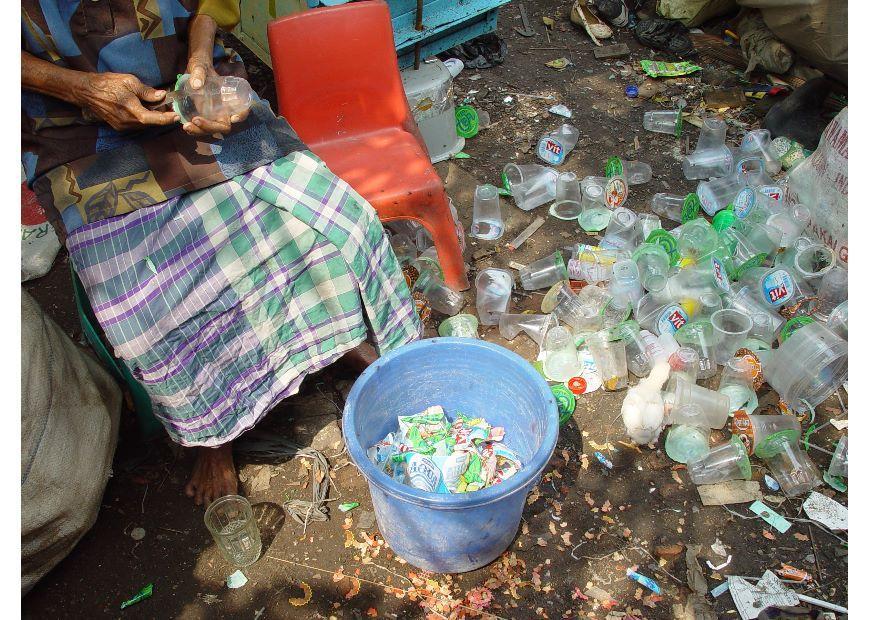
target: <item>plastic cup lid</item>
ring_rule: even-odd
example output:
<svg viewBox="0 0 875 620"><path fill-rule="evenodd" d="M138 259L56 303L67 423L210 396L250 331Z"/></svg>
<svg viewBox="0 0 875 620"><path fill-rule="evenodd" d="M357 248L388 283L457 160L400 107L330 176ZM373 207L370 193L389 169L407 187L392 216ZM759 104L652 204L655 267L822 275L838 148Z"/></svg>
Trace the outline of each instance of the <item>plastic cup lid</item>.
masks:
<svg viewBox="0 0 875 620"><path fill-rule="evenodd" d="M475 108L469 105L457 106L455 112L456 130L458 135L465 138L471 138L477 135L479 131L479 116Z"/></svg>
<svg viewBox="0 0 875 620"><path fill-rule="evenodd" d="M734 213L729 207L720 211L715 214L712 219L712 227L719 232L728 228L735 222L737 218Z"/></svg>
<svg viewBox="0 0 875 620"><path fill-rule="evenodd" d="M747 450L742 441L737 435L733 435L730 441L735 447L739 456L738 466L745 480L750 480L752 476L752 470L750 461Z"/></svg>
<svg viewBox="0 0 875 620"><path fill-rule="evenodd" d="M799 441L800 435L795 429L787 429L772 434L765 438L755 448L755 455L761 458L770 458L779 454L784 444Z"/></svg>
<svg viewBox="0 0 875 620"><path fill-rule="evenodd" d="M579 376L575 376L570 378L567 382L567 387L572 393L577 395L584 394L587 389L587 382L583 377Z"/></svg>
<svg viewBox="0 0 875 620"><path fill-rule="evenodd" d="M607 210L599 210L594 217L590 215L591 219L587 227L583 222L583 217L586 211L582 212L580 216L578 216L578 222L581 228L586 232L599 232L606 229L611 219L611 211Z"/></svg>
<svg viewBox="0 0 875 620"><path fill-rule="evenodd" d="M685 223L698 217L701 207L701 201L696 193L690 193L685 196L681 211L681 222Z"/></svg>
<svg viewBox="0 0 875 620"><path fill-rule="evenodd" d="M627 97L634 98L638 96L639 90L637 86L633 85L629 85L625 87L625 93Z"/></svg>
<svg viewBox="0 0 875 620"><path fill-rule="evenodd" d="M439 325L438 330L439 335L443 337L451 335L454 331L460 327L466 327L476 333L478 325L478 320L475 316L468 314L460 314L455 316L447 318Z"/></svg>
<svg viewBox="0 0 875 620"><path fill-rule="evenodd" d="M796 331L803 326L814 322L813 318L809 316L798 316L792 318L786 322L780 331L779 336L779 343L783 343L785 341Z"/></svg>
<svg viewBox="0 0 875 620"><path fill-rule="evenodd" d="M551 391L556 399L560 425L563 425L569 421L575 411L577 403L574 393L569 388L562 384L555 384L551 386Z"/></svg>
<svg viewBox="0 0 875 620"><path fill-rule="evenodd" d="M749 259L736 268L732 276L735 280L740 279L745 272L752 268L762 266L768 255L765 253L760 253Z"/></svg>
<svg viewBox="0 0 875 620"><path fill-rule="evenodd" d="M647 236L646 243L655 243L663 247L663 248L669 256L672 265L677 265L680 260L680 254L678 247L677 239L670 233L664 229L655 229Z"/></svg>

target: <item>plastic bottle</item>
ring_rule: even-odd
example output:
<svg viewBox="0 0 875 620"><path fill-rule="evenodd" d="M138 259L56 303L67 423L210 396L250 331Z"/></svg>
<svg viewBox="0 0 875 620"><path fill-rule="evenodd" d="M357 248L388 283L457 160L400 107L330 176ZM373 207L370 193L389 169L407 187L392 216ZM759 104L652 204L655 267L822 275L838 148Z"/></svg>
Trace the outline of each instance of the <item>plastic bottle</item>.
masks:
<svg viewBox="0 0 875 620"><path fill-rule="evenodd" d="M191 75L185 74L179 78L175 90L167 94L167 101L172 103L174 111L179 115L182 122L186 123L196 116L215 121L227 119L248 109L255 97L250 84L243 78L231 76L207 76L201 88L196 90L191 87L189 81Z"/></svg>

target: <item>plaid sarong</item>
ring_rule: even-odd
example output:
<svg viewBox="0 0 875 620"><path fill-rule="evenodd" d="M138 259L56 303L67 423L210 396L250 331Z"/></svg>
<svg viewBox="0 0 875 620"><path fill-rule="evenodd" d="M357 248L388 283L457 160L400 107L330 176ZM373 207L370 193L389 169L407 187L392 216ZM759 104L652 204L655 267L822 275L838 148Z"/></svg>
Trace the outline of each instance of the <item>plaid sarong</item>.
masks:
<svg viewBox="0 0 875 620"><path fill-rule="evenodd" d="M297 392L303 377L329 364L363 341L370 330L379 353L419 338L421 330L404 277L373 208L311 153L295 153L225 182L119 217L87 225L71 233L67 243L72 262L84 285L97 318L114 350L150 394L155 412L174 440L184 445L214 446L227 442L249 428L282 399Z"/></svg>

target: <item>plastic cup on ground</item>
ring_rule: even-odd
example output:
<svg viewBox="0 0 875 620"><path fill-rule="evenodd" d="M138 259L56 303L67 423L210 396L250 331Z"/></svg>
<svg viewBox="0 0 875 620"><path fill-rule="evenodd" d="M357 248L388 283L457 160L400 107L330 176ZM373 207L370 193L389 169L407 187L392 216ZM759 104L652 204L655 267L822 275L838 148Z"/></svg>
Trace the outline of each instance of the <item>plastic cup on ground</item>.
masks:
<svg viewBox="0 0 875 620"><path fill-rule="evenodd" d="M824 275L818 287L817 292L818 301L813 316L817 319L824 322L829 319L830 315L837 306L848 299L848 271L842 267L836 266Z"/></svg>
<svg viewBox="0 0 875 620"><path fill-rule="evenodd" d="M782 235L778 246L782 248L787 248L797 239L801 236L810 219L811 215L810 210L803 205L795 205L789 210L783 210L772 214L766 218L765 223L781 231Z"/></svg>
<svg viewBox="0 0 875 620"><path fill-rule="evenodd" d="M627 259L623 259L615 262L612 268L612 274L608 286L608 291L610 295L621 303L636 303L643 295L642 285L639 270L637 264L631 260Z"/></svg>
<svg viewBox="0 0 875 620"><path fill-rule="evenodd" d="M479 338L477 330L479 323L476 317L470 314L458 314L458 315L447 318L438 326L438 334L442 337L460 337Z"/></svg>
<svg viewBox="0 0 875 620"><path fill-rule="evenodd" d="M771 135L769 130L765 129L751 130L743 137L740 146L741 152L755 154L762 158L764 162L766 172L771 175L777 175L781 170L781 161L771 152Z"/></svg>
<svg viewBox="0 0 875 620"><path fill-rule="evenodd" d="M721 377L721 381L717 391L729 397L730 401L730 407L731 411L743 410L752 413L758 405L758 399L753 386L757 370L751 361L745 357L734 357L726 363Z"/></svg>
<svg viewBox="0 0 875 620"><path fill-rule="evenodd" d="M675 135L678 130L679 123L682 122L682 109L676 109L672 110L655 110L645 111L643 117L643 128L648 131L666 134Z"/></svg>
<svg viewBox="0 0 875 620"><path fill-rule="evenodd" d="M262 550L262 543L257 523L248 500L238 495L228 495L217 499L208 506L204 515L205 524L225 559L231 564L240 568L249 566L258 560Z"/></svg>
<svg viewBox="0 0 875 620"><path fill-rule="evenodd" d="M793 439L789 432L777 433L765 439L755 450L755 454L764 460L786 496L794 497L807 493L822 483L820 470L805 451L801 449L798 439Z"/></svg>
<svg viewBox="0 0 875 620"><path fill-rule="evenodd" d="M748 337L761 341L767 344L770 348L775 336L770 316L764 312L757 312L751 315L752 325Z"/></svg>
<svg viewBox="0 0 875 620"><path fill-rule="evenodd" d="M545 357L544 368L547 375L555 381L564 382L578 374L580 367L577 349L574 343L574 339L570 331L565 326L556 326L547 331L545 339Z"/></svg>
<svg viewBox="0 0 875 620"><path fill-rule="evenodd" d="M666 285L670 268L670 258L663 247L654 243L643 243L631 254L640 274L641 285L648 291L658 291L663 289Z"/></svg>
<svg viewBox="0 0 875 620"><path fill-rule="evenodd" d="M479 272L475 280L476 300L476 306L481 325L494 325L498 323L501 314L506 313L510 300L513 283L513 276L508 270L490 268Z"/></svg>
<svg viewBox="0 0 875 620"><path fill-rule="evenodd" d="M609 208L616 209L622 206L628 197L628 191L629 183L626 174L626 169L621 159L617 157L610 157L606 163L605 172L606 181L604 193L604 204Z"/></svg>
<svg viewBox="0 0 875 620"><path fill-rule="evenodd" d="M769 149L771 154L780 161L782 166L788 173L801 163L806 159L802 145L795 141L789 138L781 136L772 140Z"/></svg>
<svg viewBox="0 0 875 620"><path fill-rule="evenodd" d="M544 135L540 140L537 146L537 154L540 159L551 165L560 165L564 162L568 155L574 148L579 138L580 133L578 129L572 125L567 123L562 125L557 129L552 131Z"/></svg>
<svg viewBox="0 0 875 620"><path fill-rule="evenodd" d="M458 314L465 305L465 299L463 295L447 286L434 272L426 270L421 272L414 285L413 292L421 292L431 307L444 315L451 316Z"/></svg>
<svg viewBox="0 0 875 620"><path fill-rule="evenodd" d="M708 319L717 311L723 309L723 302L721 296L714 292L705 292L698 297L698 307L697 318Z"/></svg>
<svg viewBox="0 0 875 620"><path fill-rule="evenodd" d="M697 485L714 484L731 480L750 480L752 473L749 457L745 448L737 437L733 437L729 442L716 446L700 457L688 461L687 469L693 483Z"/></svg>
<svg viewBox="0 0 875 620"><path fill-rule="evenodd" d="M734 309L723 309L714 313L710 319L717 341L715 352L715 357L718 364L724 365L733 358L747 336L753 323L749 315Z"/></svg>
<svg viewBox="0 0 875 620"><path fill-rule="evenodd" d="M550 328L558 325L556 317L552 315L542 314L502 314L499 320L499 331L502 337L509 341L513 340L522 332L526 333L537 345L542 346L547 332Z"/></svg>
<svg viewBox="0 0 875 620"><path fill-rule="evenodd" d="M639 378L647 376L652 368L652 361L648 352L646 343L641 334L640 325L634 320L626 320L615 325L611 332L612 337L623 340L625 347L627 366L630 372Z"/></svg>
<svg viewBox="0 0 875 620"><path fill-rule="evenodd" d="M586 341L587 347L594 358L595 364L601 378L604 389L608 391L618 391L626 388L628 384L628 373L625 344L624 340L613 338L609 330L603 330L590 335Z"/></svg>
<svg viewBox="0 0 875 620"><path fill-rule="evenodd" d="M724 145L715 148L693 151L682 160L682 171L687 180L699 180L724 177L731 174L733 166L733 155L729 148Z"/></svg>
<svg viewBox="0 0 875 620"><path fill-rule="evenodd" d="M688 346L696 351L699 359L699 370L697 380L709 379L717 374L718 368L715 359L716 338L710 320L697 320L686 324L674 334L676 341L683 346Z"/></svg>
<svg viewBox="0 0 875 620"><path fill-rule="evenodd" d="M661 221L658 215L647 213L638 214L638 220L637 224L638 230L638 234L641 239L647 239L654 230L662 229Z"/></svg>
<svg viewBox="0 0 875 620"><path fill-rule="evenodd" d="M778 314L763 302L761 295L757 294L751 287L745 286L740 286L736 284L732 287L730 292L725 297L725 307L735 309L749 316L759 313L766 314L770 320L772 337L770 342L776 338L778 333L786 322L784 318Z"/></svg>
<svg viewBox="0 0 875 620"><path fill-rule="evenodd" d="M796 253L793 263L793 266L796 272L803 280L808 282L813 286L818 286L820 279L836 266L836 255L834 250L828 246L817 243L806 246Z"/></svg>
<svg viewBox="0 0 875 620"><path fill-rule="evenodd" d="M696 151L716 148L720 146L725 146L725 142L728 129L727 124L721 119L715 116L705 116L702 120L702 124L696 146Z"/></svg>
<svg viewBox="0 0 875 620"><path fill-rule="evenodd" d="M735 256L739 265L761 255L765 257L773 255L779 247L779 243L783 233L780 230L766 224L748 222L742 219L724 232L733 234L736 242L735 247Z"/></svg>
<svg viewBox="0 0 875 620"><path fill-rule="evenodd" d="M763 415L753 415L741 410L736 410L733 414L733 418L731 422L731 432L740 437L748 449L749 454L754 454L757 447L770 437L778 433L782 433L797 440L801 437L801 425L798 419L793 414Z"/></svg>
<svg viewBox="0 0 875 620"><path fill-rule="evenodd" d="M561 172L557 178L556 196L554 205L550 210L551 215L563 220L570 220L577 219L582 211L582 201L580 184L576 174L572 172Z"/></svg>
<svg viewBox="0 0 875 620"><path fill-rule="evenodd" d="M682 257L697 261L701 258L710 254L715 250L719 242L717 231L703 218L697 218L682 224L678 238L678 249Z"/></svg>
<svg viewBox="0 0 875 620"><path fill-rule="evenodd" d="M683 424L674 424L668 428L665 440L665 453L673 460L680 463L685 463L702 457L709 452L709 441L710 431L706 428Z"/></svg>
<svg viewBox="0 0 875 620"><path fill-rule="evenodd" d="M590 246L580 245L573 256L568 262L567 266L570 279L585 281L589 284L596 284L610 280L613 266L619 257L619 253Z"/></svg>
<svg viewBox="0 0 875 620"><path fill-rule="evenodd" d="M603 238L598 247L610 249L622 249L629 250L633 249L640 239L638 237L638 231L636 226L637 220L637 214L629 209L623 207L619 207L612 212L610 220L608 224Z"/></svg>
<svg viewBox="0 0 875 620"><path fill-rule="evenodd" d="M761 302L768 307L776 310L783 306L791 303L801 295L798 283L789 269L782 266L771 268L753 267L743 272L739 280L739 285L747 286L758 295Z"/></svg>
<svg viewBox="0 0 875 620"><path fill-rule="evenodd" d="M694 384L697 382L699 369L699 357L697 352L694 348L687 346L679 347L679 348L670 355L668 359L672 374L682 377L687 381Z"/></svg>
<svg viewBox="0 0 875 620"><path fill-rule="evenodd" d="M549 287L557 282L568 279L568 275L564 259L561 252L558 250L553 254L534 261L519 271L520 282L525 290L536 290Z"/></svg>
<svg viewBox="0 0 875 620"><path fill-rule="evenodd" d="M830 314L826 324L827 328L844 340L848 340L848 302L844 301L835 308Z"/></svg>
<svg viewBox="0 0 875 620"><path fill-rule="evenodd" d="M837 442L828 470L830 476L836 476L844 478L848 478L848 458L847 435L843 435Z"/></svg>
<svg viewBox="0 0 875 620"><path fill-rule="evenodd" d="M654 213L671 221L681 223L682 221L682 210L686 196L667 194L669 193L655 193L651 200L651 208Z"/></svg>
<svg viewBox="0 0 875 620"><path fill-rule="evenodd" d="M635 185L647 183L652 179L652 169L650 165L644 162L638 161L627 161L623 160L624 171L629 185Z"/></svg>
<svg viewBox="0 0 875 620"><path fill-rule="evenodd" d="M503 168L503 173L516 204L521 210L528 211L554 200L556 187L556 181L559 173L551 168L536 164L508 164Z"/></svg>
<svg viewBox="0 0 875 620"><path fill-rule="evenodd" d="M703 180L699 182L696 192L699 198L703 210L708 216L713 216L719 211L732 204L736 196L743 186L739 182L733 174L732 176L721 176L707 180Z"/></svg>
<svg viewBox="0 0 875 620"><path fill-rule="evenodd" d="M723 428L726 424L730 413L730 399L725 395L693 383L678 375L674 375L669 378L664 395L664 400L670 409L668 420L672 423L687 423L717 429ZM689 418L690 412L686 405L692 405L698 408L695 419Z"/></svg>
<svg viewBox="0 0 875 620"><path fill-rule="evenodd" d="M647 293L636 304L634 313L636 319L642 327L658 334L673 334L689 321L689 315L679 304L675 303L666 304L659 301L651 293Z"/></svg>
<svg viewBox="0 0 875 620"><path fill-rule="evenodd" d="M488 184L476 186L473 201L473 218L471 230L471 236L485 240L492 240L500 238L503 234L505 227L500 207L498 190L495 186Z"/></svg>
<svg viewBox="0 0 875 620"><path fill-rule="evenodd" d="M602 327L603 320L600 308L584 305L565 282L556 294L557 304L553 312L559 320L566 324L575 334L596 331Z"/></svg>

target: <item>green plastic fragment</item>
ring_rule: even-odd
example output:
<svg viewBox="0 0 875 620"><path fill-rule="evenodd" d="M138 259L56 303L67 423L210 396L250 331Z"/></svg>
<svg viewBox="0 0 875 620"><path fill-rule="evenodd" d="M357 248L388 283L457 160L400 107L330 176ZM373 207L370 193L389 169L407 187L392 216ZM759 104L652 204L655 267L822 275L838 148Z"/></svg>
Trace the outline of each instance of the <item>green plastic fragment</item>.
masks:
<svg viewBox="0 0 875 620"><path fill-rule="evenodd" d="M338 506L339 512L346 513L356 508L361 504L358 502L348 502L342 503Z"/></svg>
<svg viewBox="0 0 875 620"><path fill-rule="evenodd" d="M124 609L135 604L140 602L152 596L153 592L153 585L154 584L150 583L139 591L135 596L121 604L120 609Z"/></svg>

